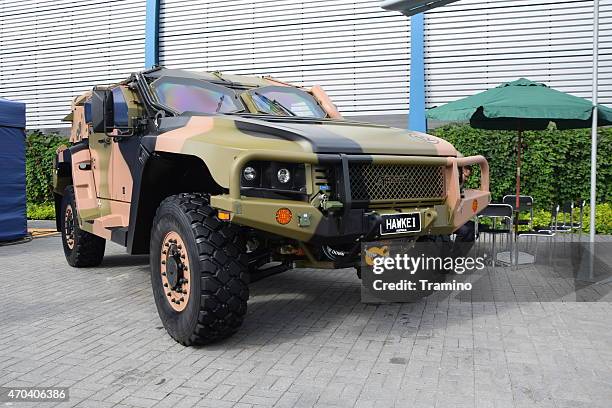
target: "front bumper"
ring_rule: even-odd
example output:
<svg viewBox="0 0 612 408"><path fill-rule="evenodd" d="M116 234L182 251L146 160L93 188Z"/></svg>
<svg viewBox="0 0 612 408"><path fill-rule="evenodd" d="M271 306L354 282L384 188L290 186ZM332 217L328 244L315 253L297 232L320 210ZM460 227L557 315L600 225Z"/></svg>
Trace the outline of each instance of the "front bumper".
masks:
<svg viewBox="0 0 612 408"><path fill-rule="evenodd" d="M461 226L489 204L490 200L489 185L489 168L486 159L482 155L462 158L447 157L397 156L371 156L377 163L392 164L444 166L446 170L447 197L442 204L425 204L420 206L408 204L395 205L391 208L378 208L374 209L352 208L348 178L348 164L353 156L338 154L321 154L303 153L284 156L278 152L260 151L249 151L238 156L232 165L229 194L220 195L211 197L212 207L230 212L232 222L303 242L322 243L337 243L353 242L357 239L361 239L379 227L375 224L380 222L380 215L407 212L420 212L422 225L419 233L396 234L385 239L425 235L449 234ZM344 171L345 182L341 183L349 191L340 191L342 209L325 214L308 202L300 201L245 197L240 195L240 176L243 168L249 161L264 160L316 164L340 161ZM470 165L479 165L481 172L481 184L479 189L461 192L459 181L459 168ZM287 225L280 225L276 219L276 211L281 208L287 208L295 215ZM308 223L300 222L303 217L308 218ZM363 156L358 156L359 160L363 160ZM378 238L376 234L371 239Z"/></svg>

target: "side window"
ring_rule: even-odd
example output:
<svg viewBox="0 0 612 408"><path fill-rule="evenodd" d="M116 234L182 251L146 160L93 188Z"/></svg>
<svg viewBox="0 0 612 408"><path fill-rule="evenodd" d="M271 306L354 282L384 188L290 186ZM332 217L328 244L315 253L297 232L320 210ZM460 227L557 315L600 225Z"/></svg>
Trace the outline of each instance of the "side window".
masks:
<svg viewBox="0 0 612 408"><path fill-rule="evenodd" d="M113 97L114 119L114 126L118 128L122 127L124 128L129 126L128 113L128 107L124 97L123 93L119 87L117 87L112 90Z"/></svg>
<svg viewBox="0 0 612 408"><path fill-rule="evenodd" d="M87 124L91 124L92 122L92 116L91 103L92 102L88 101L84 103L84 113L85 121Z"/></svg>

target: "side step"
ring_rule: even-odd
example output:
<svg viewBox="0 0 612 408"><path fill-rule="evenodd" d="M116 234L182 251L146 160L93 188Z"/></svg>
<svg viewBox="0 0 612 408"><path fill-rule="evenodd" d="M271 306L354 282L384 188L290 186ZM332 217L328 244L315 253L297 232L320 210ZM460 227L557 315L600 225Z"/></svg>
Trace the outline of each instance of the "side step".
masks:
<svg viewBox="0 0 612 408"><path fill-rule="evenodd" d="M111 240L116 243L125 247L127 247L127 242L128 228L126 227L110 227L105 229L109 230L111 233Z"/></svg>

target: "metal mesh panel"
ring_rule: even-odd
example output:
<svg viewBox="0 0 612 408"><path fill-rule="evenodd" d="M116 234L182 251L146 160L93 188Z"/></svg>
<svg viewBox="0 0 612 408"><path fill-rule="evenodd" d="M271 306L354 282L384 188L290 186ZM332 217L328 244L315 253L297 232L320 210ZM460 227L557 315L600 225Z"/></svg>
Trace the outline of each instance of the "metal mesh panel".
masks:
<svg viewBox="0 0 612 408"><path fill-rule="evenodd" d="M352 198L356 201L379 201L412 200L425 199L423 200L441 199L445 197L444 167L413 165L382 165L366 163L354 163L349 165L349 170Z"/></svg>

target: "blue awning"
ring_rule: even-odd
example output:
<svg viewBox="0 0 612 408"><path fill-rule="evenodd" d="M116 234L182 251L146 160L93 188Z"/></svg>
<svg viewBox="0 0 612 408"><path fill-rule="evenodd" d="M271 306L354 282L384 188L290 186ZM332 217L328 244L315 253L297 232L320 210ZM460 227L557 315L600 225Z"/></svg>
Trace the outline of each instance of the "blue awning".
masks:
<svg viewBox="0 0 612 408"><path fill-rule="evenodd" d="M381 5L382 8L389 10L399 11L408 16L416 14L438 7L454 2L459 0L385 0Z"/></svg>

